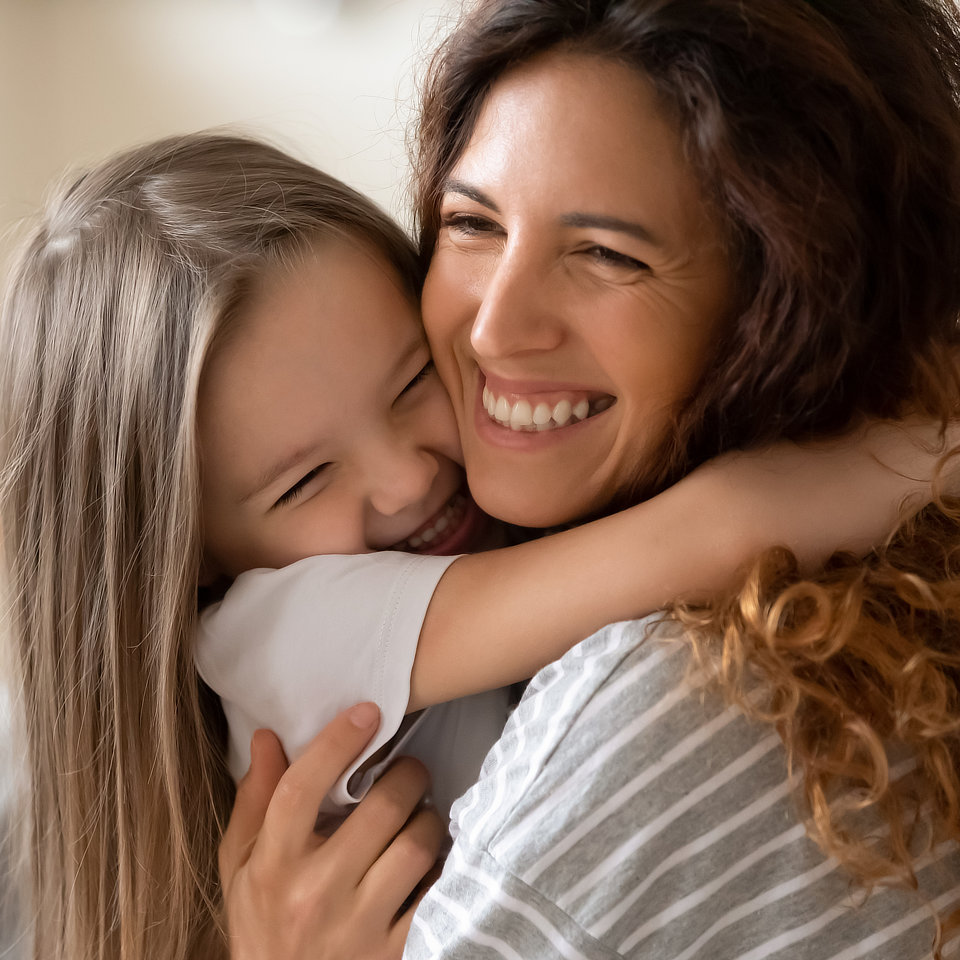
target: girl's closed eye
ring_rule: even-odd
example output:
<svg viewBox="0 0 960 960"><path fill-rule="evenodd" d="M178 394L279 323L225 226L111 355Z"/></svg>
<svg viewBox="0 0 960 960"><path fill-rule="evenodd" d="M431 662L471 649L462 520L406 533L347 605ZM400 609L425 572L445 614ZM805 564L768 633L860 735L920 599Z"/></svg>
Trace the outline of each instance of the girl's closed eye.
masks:
<svg viewBox="0 0 960 960"><path fill-rule="evenodd" d="M332 465L328 462L317 466L302 477L275 501L273 509L292 503L300 499L304 494L306 487L316 478L325 472Z"/></svg>
<svg viewBox="0 0 960 960"><path fill-rule="evenodd" d="M433 360L430 358L418 372L404 387L397 396L398 400L406 395L428 379L435 369Z"/></svg>

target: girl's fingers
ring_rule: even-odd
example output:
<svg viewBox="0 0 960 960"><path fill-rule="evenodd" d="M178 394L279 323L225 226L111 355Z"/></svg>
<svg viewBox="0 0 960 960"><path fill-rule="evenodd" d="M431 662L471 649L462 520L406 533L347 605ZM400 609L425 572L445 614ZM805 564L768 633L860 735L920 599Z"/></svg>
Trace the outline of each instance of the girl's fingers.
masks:
<svg viewBox="0 0 960 960"><path fill-rule="evenodd" d="M379 719L379 711L374 703L362 703L342 712L313 739L302 756L289 766L280 779L264 817L258 849L275 862L290 860L302 853L306 844L315 840L314 829L322 799L375 733Z"/></svg>
<svg viewBox="0 0 960 960"><path fill-rule="evenodd" d="M351 883L359 884L370 867L392 843L420 802L429 785L429 776L424 766L414 758L402 757L396 761L370 789L362 800L327 842L331 854L340 853Z"/></svg>
<svg viewBox="0 0 960 960"><path fill-rule="evenodd" d="M387 908L391 916L397 913L411 894L435 866L443 846L448 836L445 824L433 809L423 808L416 813L379 858L372 865L360 884L359 891L363 901Z"/></svg>
<svg viewBox="0 0 960 960"><path fill-rule="evenodd" d="M221 882L226 890L241 865L245 862L261 827L272 796L288 764L278 739L271 731L259 730L254 733L251 743L251 767L239 784L229 822L221 841L218 854Z"/></svg>

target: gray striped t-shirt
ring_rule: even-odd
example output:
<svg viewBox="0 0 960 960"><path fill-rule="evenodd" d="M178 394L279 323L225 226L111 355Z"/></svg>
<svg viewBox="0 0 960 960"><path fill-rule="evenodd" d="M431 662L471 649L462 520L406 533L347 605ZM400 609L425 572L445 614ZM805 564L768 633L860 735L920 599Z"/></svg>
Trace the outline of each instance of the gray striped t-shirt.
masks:
<svg viewBox="0 0 960 960"><path fill-rule="evenodd" d="M954 846L936 849L918 865L921 894L897 889L878 889L866 901L845 873L807 837L799 816L782 744L774 730L752 723L691 674L687 645L669 641L677 626L652 620L610 625L535 676L500 739L486 759L479 782L453 806L455 843L442 875L418 909L405 951L406 960L425 958L631 958L635 960L845 960L921 960L930 956L934 927L929 903L939 908L960 903L960 854Z"/></svg>

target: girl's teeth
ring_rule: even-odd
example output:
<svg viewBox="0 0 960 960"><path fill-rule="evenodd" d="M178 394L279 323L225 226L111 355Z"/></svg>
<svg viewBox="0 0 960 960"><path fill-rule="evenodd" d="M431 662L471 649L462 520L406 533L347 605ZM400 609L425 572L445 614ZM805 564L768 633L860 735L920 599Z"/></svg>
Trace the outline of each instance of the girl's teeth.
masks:
<svg viewBox="0 0 960 960"><path fill-rule="evenodd" d="M401 550L417 550L430 544L449 528L455 528L462 522L467 502L463 495L457 494L451 500L437 519L427 529L420 531L419 535L412 536L390 548Z"/></svg>
<svg viewBox="0 0 960 960"><path fill-rule="evenodd" d="M560 428L572 422L577 422L587 419L591 414L591 402L583 397L575 403L568 399L562 399L552 407L544 402L537 403L535 407L524 398L511 404L505 397L496 397L485 385L482 392L482 404L488 415L502 426L507 427L513 431L542 432ZM593 410L594 414L601 412L611 406L614 399L607 397L596 401Z"/></svg>

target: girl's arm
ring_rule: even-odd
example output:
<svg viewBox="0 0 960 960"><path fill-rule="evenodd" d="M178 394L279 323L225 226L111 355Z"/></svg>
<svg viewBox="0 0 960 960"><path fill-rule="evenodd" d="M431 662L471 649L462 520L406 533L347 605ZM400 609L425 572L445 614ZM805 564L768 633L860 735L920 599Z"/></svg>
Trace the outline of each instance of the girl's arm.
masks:
<svg viewBox="0 0 960 960"><path fill-rule="evenodd" d="M932 500L931 480L943 448L936 425L918 421L873 424L839 439L801 445L782 443L762 451L729 454L709 462L655 498L620 513L533 542L457 559L443 576L433 596L422 627L411 682L408 711L524 679L605 624L644 615L676 599L702 597L734 586L744 565L767 547L783 545L795 552L802 567L813 570L838 548L864 554L895 528L902 517Z"/></svg>

